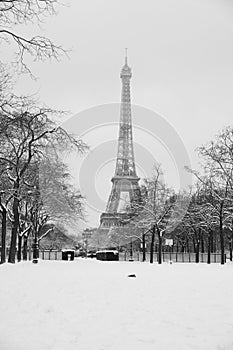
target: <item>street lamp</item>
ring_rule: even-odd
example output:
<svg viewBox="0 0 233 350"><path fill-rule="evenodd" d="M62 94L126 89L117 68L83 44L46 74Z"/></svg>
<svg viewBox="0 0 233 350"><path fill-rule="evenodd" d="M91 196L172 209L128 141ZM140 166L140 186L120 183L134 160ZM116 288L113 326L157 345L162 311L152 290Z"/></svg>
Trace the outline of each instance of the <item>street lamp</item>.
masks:
<svg viewBox="0 0 233 350"><path fill-rule="evenodd" d="M142 233L142 251L143 255L142 260L143 262L146 261L146 243L145 236L146 234L144 228L142 228L143 232Z"/></svg>
<svg viewBox="0 0 233 350"><path fill-rule="evenodd" d="M35 230L34 241L32 245L33 253L33 258L32 263L36 264L38 263L39 253L39 247L38 238L38 234L37 230Z"/></svg>

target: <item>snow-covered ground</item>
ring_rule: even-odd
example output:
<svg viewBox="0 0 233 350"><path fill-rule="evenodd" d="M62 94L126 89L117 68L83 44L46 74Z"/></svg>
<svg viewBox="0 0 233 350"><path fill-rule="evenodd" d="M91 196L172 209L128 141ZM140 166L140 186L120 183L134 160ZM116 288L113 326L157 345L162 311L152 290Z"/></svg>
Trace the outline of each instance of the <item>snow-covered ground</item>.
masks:
<svg viewBox="0 0 233 350"><path fill-rule="evenodd" d="M224 266L217 264L208 265L204 264L165 264L161 265L135 262L103 262L92 260L78 259L74 262L58 261L40 261L38 265L27 263L0 266L0 350L133 350L137 349L170 350L233 350L233 264L228 263ZM135 273L137 278L127 278L129 273Z"/></svg>

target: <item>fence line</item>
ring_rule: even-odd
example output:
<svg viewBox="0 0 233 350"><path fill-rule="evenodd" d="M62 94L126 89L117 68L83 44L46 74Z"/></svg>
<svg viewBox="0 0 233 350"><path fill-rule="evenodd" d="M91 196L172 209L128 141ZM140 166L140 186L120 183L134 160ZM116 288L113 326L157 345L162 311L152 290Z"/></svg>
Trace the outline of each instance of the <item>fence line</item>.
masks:
<svg viewBox="0 0 233 350"><path fill-rule="evenodd" d="M62 260L62 251L60 250L40 250L39 253L39 258L43 260Z"/></svg>
<svg viewBox="0 0 233 350"><path fill-rule="evenodd" d="M187 253L162 252L162 261L165 262L169 262L169 261L173 262L196 263L196 253ZM122 261L134 260L135 261L142 261L143 255L141 252L133 252L132 258L129 252L123 252L119 254L119 260ZM210 256L210 262L213 263L221 263L221 253L211 253ZM202 263L207 263L208 257L208 253L199 253L199 262ZM158 253L154 253L153 258L155 263L158 261ZM146 253L146 261L150 261L150 253ZM225 262L226 260L226 253L225 255Z"/></svg>
<svg viewBox="0 0 233 350"><path fill-rule="evenodd" d="M162 262L173 262L196 263L196 253L167 252L162 252ZM39 258L43 260L62 260L62 250L39 250ZM142 261L143 257L142 252L134 251L132 255L128 252L119 252L119 261L127 261L131 260L138 261ZM221 253L210 253L210 263L221 263ZM199 253L199 263L207 263L208 253ZM158 262L158 253L154 253L153 258L154 262ZM146 252L146 261L150 261L150 253ZM31 250L28 250L28 259L31 260L32 256ZM225 255L225 262L226 260L226 253Z"/></svg>

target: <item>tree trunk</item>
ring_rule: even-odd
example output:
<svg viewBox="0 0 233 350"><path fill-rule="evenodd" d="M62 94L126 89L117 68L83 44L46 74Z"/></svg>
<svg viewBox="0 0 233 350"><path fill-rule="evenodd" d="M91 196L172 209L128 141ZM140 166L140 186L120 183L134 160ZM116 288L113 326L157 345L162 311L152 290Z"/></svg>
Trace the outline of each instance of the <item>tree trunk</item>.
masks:
<svg viewBox="0 0 233 350"><path fill-rule="evenodd" d="M220 241L221 257L221 264L224 265L225 263L225 255L224 238L223 225L222 218L223 220L222 215L223 204L221 204L220 220L219 224L220 234Z"/></svg>
<svg viewBox="0 0 233 350"><path fill-rule="evenodd" d="M199 239L196 244L196 263L199 263L199 258L200 244Z"/></svg>
<svg viewBox="0 0 233 350"><path fill-rule="evenodd" d="M232 261L232 236L229 241L229 247L230 257L230 261Z"/></svg>
<svg viewBox="0 0 233 350"><path fill-rule="evenodd" d="M8 261L10 263L15 263L16 247L17 240L17 236L19 224L19 211L18 213L19 202L17 196L17 191L15 191L15 196L13 202L13 221L11 235L11 240L9 256Z"/></svg>
<svg viewBox="0 0 233 350"><path fill-rule="evenodd" d="M20 235L18 235L18 242L17 257L17 261L19 262L21 261L22 249L22 236Z"/></svg>
<svg viewBox="0 0 233 350"><path fill-rule="evenodd" d="M196 243L194 235L193 238L193 250L196 254Z"/></svg>
<svg viewBox="0 0 233 350"><path fill-rule="evenodd" d="M208 233L208 253L207 260L207 264L210 264L211 262L211 247L212 235L212 231L211 229Z"/></svg>
<svg viewBox="0 0 233 350"><path fill-rule="evenodd" d="M26 235L24 236L23 249L23 260L25 261L27 260L27 256L28 242L28 236Z"/></svg>
<svg viewBox="0 0 233 350"><path fill-rule="evenodd" d="M203 232L201 235L201 253L204 253L205 251L204 243Z"/></svg>
<svg viewBox="0 0 233 350"><path fill-rule="evenodd" d="M233 234L233 218L232 220L232 225L231 229L230 242L229 244L230 248L229 246L230 254L230 261L232 261L233 259L232 248Z"/></svg>
<svg viewBox="0 0 233 350"><path fill-rule="evenodd" d="M143 232L142 239L142 245L143 255L142 260L143 262L146 261L146 248L145 239L145 235Z"/></svg>
<svg viewBox="0 0 233 350"><path fill-rule="evenodd" d="M196 234L196 263L199 263L199 259L200 247L200 228Z"/></svg>
<svg viewBox="0 0 233 350"><path fill-rule="evenodd" d="M212 229L210 232L210 238L209 236L210 242L210 247L211 253L214 253L214 233Z"/></svg>
<svg viewBox="0 0 233 350"><path fill-rule="evenodd" d="M186 235L186 250L188 254L190 252L189 245L188 237Z"/></svg>
<svg viewBox="0 0 233 350"><path fill-rule="evenodd" d="M213 252L216 253L217 251L217 232L214 232L213 237Z"/></svg>
<svg viewBox="0 0 233 350"><path fill-rule="evenodd" d="M133 261L133 243L132 238L131 236L130 247L130 261Z"/></svg>
<svg viewBox="0 0 233 350"><path fill-rule="evenodd" d="M159 245L158 246L158 264L162 264L162 239L161 234L159 229L157 227L158 241Z"/></svg>
<svg viewBox="0 0 233 350"><path fill-rule="evenodd" d="M151 233L152 234L151 237L150 252L150 263L153 263L154 246L155 236L155 227L154 225Z"/></svg>
<svg viewBox="0 0 233 350"><path fill-rule="evenodd" d="M2 225L1 225L2 230L1 241L2 239L1 246L1 264L5 263L6 261L6 230L7 224L6 226L7 216L7 212L5 208L2 208Z"/></svg>

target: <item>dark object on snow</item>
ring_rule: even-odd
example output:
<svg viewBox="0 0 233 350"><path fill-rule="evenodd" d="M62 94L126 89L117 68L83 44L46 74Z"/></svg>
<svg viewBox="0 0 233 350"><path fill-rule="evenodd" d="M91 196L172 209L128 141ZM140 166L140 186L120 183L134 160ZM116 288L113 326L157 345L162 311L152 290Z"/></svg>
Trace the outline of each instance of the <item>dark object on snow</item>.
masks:
<svg viewBox="0 0 233 350"><path fill-rule="evenodd" d="M119 255L118 251L114 250L103 250L101 251L97 251L96 254L96 258L97 260L108 261L118 261L119 259Z"/></svg>
<svg viewBox="0 0 233 350"><path fill-rule="evenodd" d="M129 274L128 277L135 278L136 278L136 274Z"/></svg>
<svg viewBox="0 0 233 350"><path fill-rule="evenodd" d="M74 250L63 250L62 253L62 260L69 260L73 261L74 260L74 256L75 252Z"/></svg>
<svg viewBox="0 0 233 350"><path fill-rule="evenodd" d="M96 258L96 253L94 251L90 251L87 253L87 257L90 258Z"/></svg>

